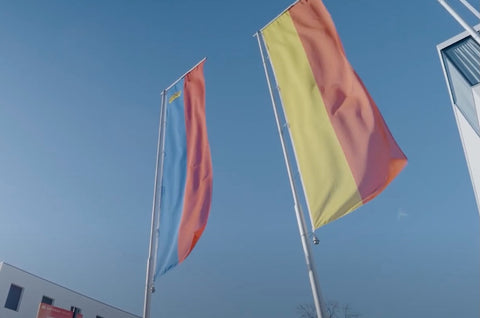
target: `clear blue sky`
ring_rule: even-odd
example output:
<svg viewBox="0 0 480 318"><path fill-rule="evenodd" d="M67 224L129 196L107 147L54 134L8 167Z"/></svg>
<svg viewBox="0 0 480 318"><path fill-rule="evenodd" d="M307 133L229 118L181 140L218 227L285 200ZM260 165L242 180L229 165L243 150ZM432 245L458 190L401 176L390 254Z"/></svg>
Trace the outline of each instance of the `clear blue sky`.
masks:
<svg viewBox="0 0 480 318"><path fill-rule="evenodd" d="M312 302L287 176L256 40L251 35L288 6L291 1L128 1L124 0L98 1L1 1L0 14L0 259L21 268L131 312L141 314L149 235L160 96L160 91L205 56L208 128L214 168L214 193L209 223L200 242L186 261L158 281L153 300L152 317L198 318L296 317L296 305ZM374 98L392 132L409 159L408 166L381 195L357 211L318 230L321 243L313 249L325 298L349 304L365 318L479 317L480 249L479 216L435 45L463 31L436 1L325 0L350 60ZM473 15L464 14L474 24Z"/></svg>

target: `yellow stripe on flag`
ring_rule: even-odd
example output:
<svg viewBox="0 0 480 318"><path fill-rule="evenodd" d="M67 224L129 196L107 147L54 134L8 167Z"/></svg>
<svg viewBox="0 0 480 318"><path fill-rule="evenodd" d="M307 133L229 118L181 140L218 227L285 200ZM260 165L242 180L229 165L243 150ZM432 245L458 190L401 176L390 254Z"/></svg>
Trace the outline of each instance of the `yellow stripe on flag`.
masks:
<svg viewBox="0 0 480 318"><path fill-rule="evenodd" d="M290 129L294 148L302 179L313 224L317 228L352 211L362 204L362 199L343 151L330 121L320 92L313 74L306 54L289 13L285 12L262 31L270 58L273 66L285 113Z"/></svg>

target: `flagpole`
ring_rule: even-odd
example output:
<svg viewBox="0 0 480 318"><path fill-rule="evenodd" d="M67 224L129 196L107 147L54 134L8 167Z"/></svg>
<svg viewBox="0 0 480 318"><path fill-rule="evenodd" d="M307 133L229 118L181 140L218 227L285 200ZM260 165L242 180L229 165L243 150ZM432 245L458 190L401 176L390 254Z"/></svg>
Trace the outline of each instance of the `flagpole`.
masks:
<svg viewBox="0 0 480 318"><path fill-rule="evenodd" d="M277 19L292 7L300 1L298 0L297 0L285 9L269 22L261 29L260 28L260 32L264 30L267 27L273 22ZM253 35L256 36L257 36L259 32L258 32Z"/></svg>
<svg viewBox="0 0 480 318"><path fill-rule="evenodd" d="M296 216L303 249L304 251L307 268L317 315L317 318L325 318L323 306L321 299L321 293L317 275L311 251L311 247L307 235L308 232L304 214L301 208L298 197L296 186L293 177L291 165L291 161L286 148L285 138L283 134L276 104L268 71L262 46L263 38L259 31L255 35L257 38L268 87L273 108L277 128L280 138L283 153L289 179L294 202L294 208Z"/></svg>
<svg viewBox="0 0 480 318"><path fill-rule="evenodd" d="M438 1L454 19L467 31L478 44L480 44L480 37L476 31L466 23L452 7L444 0L438 0Z"/></svg>
<svg viewBox="0 0 480 318"><path fill-rule="evenodd" d="M190 69L181 76L169 86L165 89L165 92L169 90L171 88L181 80L190 72L194 69L204 61L208 58L206 57L205 57L201 60Z"/></svg>
<svg viewBox="0 0 480 318"><path fill-rule="evenodd" d="M156 206L158 187L161 187L161 182L163 175L164 142L166 114L166 94L167 90L164 90L161 94L161 109L160 114L157 147L156 161L155 174L154 191L152 209L150 238L149 249L149 254L147 264L144 303L143 314L143 318L150 318L151 296L155 289L153 283L157 253L158 236L157 232L158 226L158 218ZM161 196L157 199L161 200Z"/></svg>
<svg viewBox="0 0 480 318"><path fill-rule="evenodd" d="M459 0L463 5L464 3L464 6L468 8L476 17L480 19L480 12L475 9L468 1L464 0Z"/></svg>

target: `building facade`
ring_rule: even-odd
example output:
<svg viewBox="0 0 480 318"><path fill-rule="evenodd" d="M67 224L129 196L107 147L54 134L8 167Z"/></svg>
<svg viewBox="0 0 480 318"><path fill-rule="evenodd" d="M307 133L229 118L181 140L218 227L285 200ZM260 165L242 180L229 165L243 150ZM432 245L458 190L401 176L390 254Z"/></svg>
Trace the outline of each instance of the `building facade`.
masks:
<svg viewBox="0 0 480 318"><path fill-rule="evenodd" d="M478 208L480 214L480 44L475 41L466 31L438 45L437 48L447 84L453 110L460 136ZM480 24L473 28L478 32L480 29Z"/></svg>
<svg viewBox="0 0 480 318"><path fill-rule="evenodd" d="M135 315L96 300L24 271L18 268L4 262L0 262L0 318L35 318L39 309L40 304L46 304L81 314L76 317L91 318L140 318L140 316Z"/></svg>

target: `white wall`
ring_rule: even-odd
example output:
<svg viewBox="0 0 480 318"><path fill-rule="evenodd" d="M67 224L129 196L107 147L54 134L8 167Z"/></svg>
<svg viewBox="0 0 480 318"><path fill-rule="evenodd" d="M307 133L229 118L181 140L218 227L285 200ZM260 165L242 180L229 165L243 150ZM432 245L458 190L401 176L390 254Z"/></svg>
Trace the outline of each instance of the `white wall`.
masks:
<svg viewBox="0 0 480 318"><path fill-rule="evenodd" d="M464 151L472 183L478 209L480 214L480 137L479 137L455 105L453 108L459 131L461 138ZM474 95L480 95L480 85L477 85L474 89ZM480 114L480 101L477 96L476 101L477 113Z"/></svg>
<svg viewBox="0 0 480 318"><path fill-rule="evenodd" d="M95 300L26 272L8 264L4 263L0 263L0 318L35 318L37 313L38 307L42 299L43 295L54 299L54 306L69 310L72 305L81 309L84 318L94 318L98 315L105 318L139 318L139 316L134 315ZM10 287L12 283L23 288L23 292L21 298L18 312L8 309L4 307Z"/></svg>

